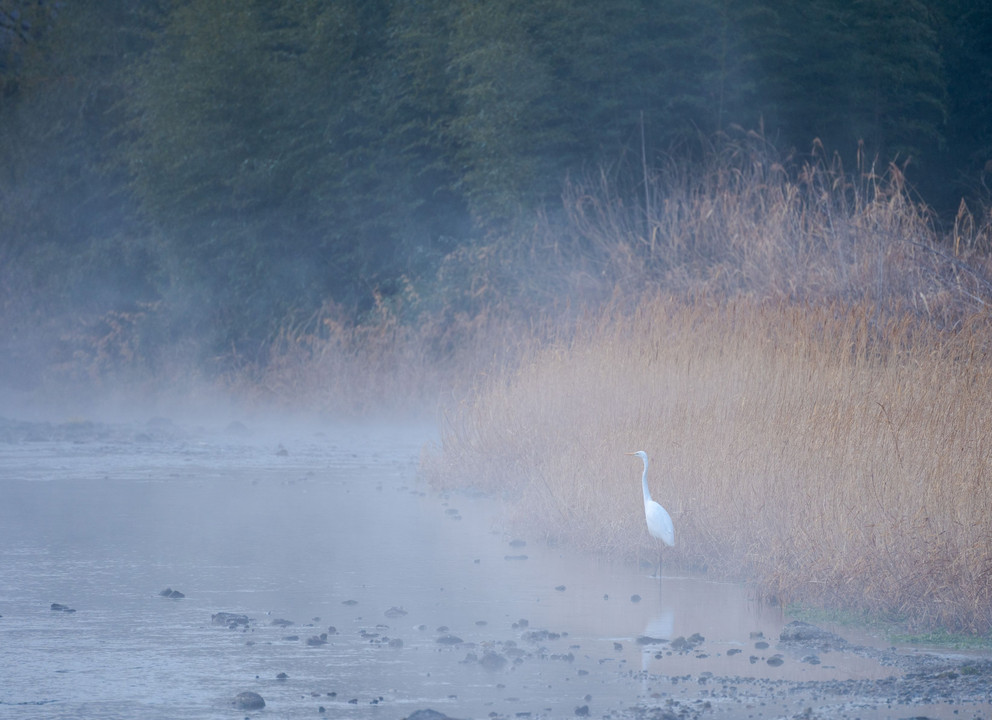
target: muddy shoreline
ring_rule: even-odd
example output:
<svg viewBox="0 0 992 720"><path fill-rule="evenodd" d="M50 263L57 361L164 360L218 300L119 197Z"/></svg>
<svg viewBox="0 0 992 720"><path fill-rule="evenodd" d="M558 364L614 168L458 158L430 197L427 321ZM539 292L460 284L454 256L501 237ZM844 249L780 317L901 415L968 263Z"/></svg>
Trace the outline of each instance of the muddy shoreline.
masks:
<svg viewBox="0 0 992 720"><path fill-rule="evenodd" d="M716 717L750 718L773 717L831 720L845 718L987 718L992 702L992 660L985 658L963 658L924 652L914 653L849 644L842 637L806 623L794 622L786 627L777 643L751 639L755 655L742 652L751 664L816 663L842 663L844 654L868 658L892 669L892 674L883 678L803 681L741 675L718 675L708 671L675 675L658 674L645 670L613 669L608 658L599 658L599 678L578 668L574 690L581 694L583 679L589 687L613 681L649 691L634 704L603 707L592 689L572 709L536 703L529 706L509 697L505 708L497 701L483 717L493 718L595 717L637 720L693 720ZM491 686L502 687L508 674L533 672L539 664L576 664L582 646L571 643L569 633L530 628L522 619L519 633L500 640L469 642L448 633L448 627L437 628L439 651L447 654L450 663L482 667ZM383 695L369 699L342 689L330 692L314 687L299 700L322 716L342 705L374 704L391 705ZM708 649L706 640L698 635L688 638L639 638L635 641L657 657L694 654L704 667ZM474 717L458 713L458 691L448 696L454 707L423 707L408 716L438 720ZM390 638L388 625L378 624L375 631L361 630L362 639L380 646L403 647L403 643ZM250 632L250 620L245 619L230 628ZM286 682L289 678L275 674L271 676ZM389 717L408 717L393 711ZM279 620L272 623L284 626L287 621Z"/></svg>

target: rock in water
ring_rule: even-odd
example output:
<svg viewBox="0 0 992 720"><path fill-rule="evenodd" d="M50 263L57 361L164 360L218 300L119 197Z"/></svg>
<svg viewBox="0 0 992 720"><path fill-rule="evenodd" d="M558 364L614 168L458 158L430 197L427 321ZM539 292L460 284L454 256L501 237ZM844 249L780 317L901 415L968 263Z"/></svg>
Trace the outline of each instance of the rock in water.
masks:
<svg viewBox="0 0 992 720"><path fill-rule="evenodd" d="M784 627L780 635L780 643L815 648L822 650L844 650L849 644L845 639L835 634L808 623L800 621L793 621Z"/></svg>
<svg viewBox="0 0 992 720"><path fill-rule="evenodd" d="M455 720L443 713L430 709L422 709L414 712L404 720Z"/></svg>
<svg viewBox="0 0 992 720"><path fill-rule="evenodd" d="M225 625L230 628L235 628L239 626L247 626L251 620L246 615L226 612L220 612L211 615L212 623L219 625Z"/></svg>
<svg viewBox="0 0 992 720"><path fill-rule="evenodd" d="M479 661L482 666L488 670L495 671L502 669L508 662L506 657L492 650L487 650Z"/></svg>
<svg viewBox="0 0 992 720"><path fill-rule="evenodd" d="M238 694L231 703L239 710L257 710L265 707L265 700L257 693L249 691L245 691Z"/></svg>

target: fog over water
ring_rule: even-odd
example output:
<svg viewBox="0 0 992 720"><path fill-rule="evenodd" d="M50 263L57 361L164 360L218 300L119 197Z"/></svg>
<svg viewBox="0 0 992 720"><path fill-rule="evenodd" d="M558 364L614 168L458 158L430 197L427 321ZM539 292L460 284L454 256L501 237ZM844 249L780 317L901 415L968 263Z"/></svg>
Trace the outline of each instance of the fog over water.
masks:
<svg viewBox="0 0 992 720"><path fill-rule="evenodd" d="M438 496L416 476L419 451L434 435L430 427L292 426L254 427L252 423L196 427L159 419L131 425L3 423L0 441L0 717L9 718L339 717L400 718L427 706L456 717L574 717L577 710L597 717L642 706L687 707L706 700L717 714L731 711L709 696L705 678L728 675L796 681L887 677L894 670L868 658L822 653L816 665L774 647L786 619L779 609L754 600L743 586L687 577L650 577L650 571L578 555L506 531L492 502L463 495ZM258 692L267 704L261 711L238 710L231 701L243 691ZM803 699L779 699L768 716L799 713ZM229 627L211 620L220 612L246 616ZM182 599L160 596L165 588L180 591Z"/></svg>

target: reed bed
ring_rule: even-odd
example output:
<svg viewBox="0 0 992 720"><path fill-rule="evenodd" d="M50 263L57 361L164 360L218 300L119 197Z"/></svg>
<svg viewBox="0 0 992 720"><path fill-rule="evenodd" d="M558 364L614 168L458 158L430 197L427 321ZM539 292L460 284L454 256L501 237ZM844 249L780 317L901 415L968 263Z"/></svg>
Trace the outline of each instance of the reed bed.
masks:
<svg viewBox="0 0 992 720"><path fill-rule="evenodd" d="M434 374L428 371L429 360L422 338L415 328L403 325L387 306L379 304L375 320L362 324L352 323L336 306L328 305L302 323L284 323L271 345L265 362L239 367L228 376L227 385L234 395L263 408L314 412L340 417L365 416L382 409L401 414L415 412L437 388L424 386Z"/></svg>
<svg viewBox="0 0 992 720"><path fill-rule="evenodd" d="M938 626L986 634L992 627L992 403L992 375L986 326L963 326L951 334L923 326L910 316L883 316L869 304L805 304L702 298L691 301L656 298L641 302L633 312L608 311L589 319L577 333L550 343L535 343L511 371L489 378L446 418L441 447L424 457L424 471L438 487L472 486L506 499L513 522L544 532L550 540L626 559L654 559L659 548L644 528L639 461L623 452L646 449L653 460L649 478L654 496L673 514L678 545L664 554L668 563L755 582L769 597L860 610L899 618L915 626Z"/></svg>

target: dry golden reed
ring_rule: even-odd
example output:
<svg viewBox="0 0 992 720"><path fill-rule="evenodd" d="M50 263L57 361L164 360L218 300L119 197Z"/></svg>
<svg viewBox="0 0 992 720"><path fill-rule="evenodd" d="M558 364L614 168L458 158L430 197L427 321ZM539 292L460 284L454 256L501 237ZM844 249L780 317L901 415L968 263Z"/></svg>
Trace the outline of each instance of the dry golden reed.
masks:
<svg viewBox="0 0 992 720"><path fill-rule="evenodd" d="M703 299L692 302L657 299L642 302L633 313L607 312L589 321L570 339L533 347L513 371L490 379L446 419L442 447L425 459L425 472L438 486L472 485L508 499L516 520L570 545L627 558L654 558L658 545L645 531L639 482L642 464L622 453L644 448L653 459L649 479L654 497L670 511L676 527L677 547L664 553L668 563L752 581L780 600L842 606L891 615L920 626L938 625L984 633L992 627L992 375L986 326L964 327L952 335L922 328L908 316L887 319L871 306Z"/></svg>

